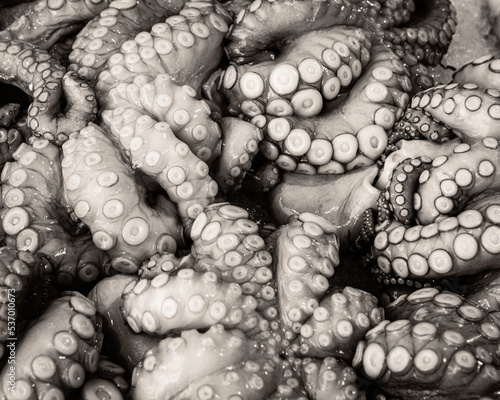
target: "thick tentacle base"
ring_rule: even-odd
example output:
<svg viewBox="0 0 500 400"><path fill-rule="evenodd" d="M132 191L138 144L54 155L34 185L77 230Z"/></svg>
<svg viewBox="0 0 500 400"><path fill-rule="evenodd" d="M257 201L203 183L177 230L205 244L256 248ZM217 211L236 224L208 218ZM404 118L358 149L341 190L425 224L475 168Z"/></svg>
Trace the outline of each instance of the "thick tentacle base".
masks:
<svg viewBox="0 0 500 400"><path fill-rule="evenodd" d="M99 354L102 338L98 330L99 325L94 304L77 292L66 293L66 295L54 301L19 342L9 342L15 358L15 366L13 378L9 374L12 370L9 364L4 365L1 373L2 377L1 392L3 398L10 399L34 399L47 397L57 399L64 399L69 397L73 391L84 384L86 374L96 372L98 368Z"/></svg>
<svg viewBox="0 0 500 400"><path fill-rule="evenodd" d="M132 380L132 396L136 399L170 398L179 400L186 398L194 399L229 398L233 395L243 393L251 399L261 399L274 390L274 384L278 371L278 358L254 341L248 340L240 330L225 330L220 324L212 326L206 333L202 334L195 330L184 331L180 337L167 338L161 341L158 346L146 352L144 358L136 368ZM217 396L220 390L222 397ZM170 376L167 381L164 376Z"/></svg>
<svg viewBox="0 0 500 400"><path fill-rule="evenodd" d="M258 310L265 310L265 318L271 320L276 318L278 312L274 306L276 295L271 267L272 263L272 256L266 249L265 241L258 235L258 225L248 219L249 213L242 208L225 203L218 203L208 206L195 220L191 233L193 244L191 249L192 255L196 260L196 268L203 271L216 271L221 280L229 283L234 282L240 284L245 295L252 295L258 300Z"/></svg>
<svg viewBox="0 0 500 400"><path fill-rule="evenodd" d="M374 381L392 395L402 396L406 399L419 399L428 396L440 399L454 397L458 399L491 394L500 387L500 361L497 350L500 339L500 321L495 313L489 314L455 294L448 292L440 292L436 289L421 289L409 295L403 296L387 307L388 315L394 322L385 321L367 333L364 341L359 342L354 362L355 369L359 369L363 375Z"/></svg>
<svg viewBox="0 0 500 400"><path fill-rule="evenodd" d="M257 301L251 296L243 295L241 286L236 283L230 283L220 282L215 272L198 273L191 269L182 269L174 276L164 273L157 276L151 280L142 279L128 286L123 293L123 314L131 328L137 332L144 332L162 335L177 331L193 329L205 329L215 324L220 323L227 329L237 328L246 333L264 330L268 327L259 327L263 317L256 313Z"/></svg>
<svg viewBox="0 0 500 400"><path fill-rule="evenodd" d="M313 313L318 306L321 299L330 285L328 279L334 275L335 267L339 265L338 240L334 227L326 220L313 214L305 213L300 215L287 225L281 227L277 232L277 240L274 261L278 289L281 321L284 330L285 340L289 341L296 337L304 323ZM288 343L282 343L287 347Z"/></svg>
<svg viewBox="0 0 500 400"><path fill-rule="evenodd" d="M301 327L299 336L292 347L299 355L321 358L326 355L351 361L356 349L357 343L364 337L366 332L381 322L384 318L383 309L377 307L377 298L369 293L351 287L347 287L342 290L338 289L332 294L325 297L319 304L311 316Z"/></svg>
<svg viewBox="0 0 500 400"><path fill-rule="evenodd" d="M145 202L145 194L134 178L131 169L121 162L121 156L118 150L99 128L92 125L83 129L78 136L70 140L63 145L64 156L62 167L65 193L76 214L92 231L93 241L99 249L107 251L110 256L113 268L119 271L136 272L144 259L156 253L174 252L179 245L184 243L181 225L170 204L165 201L159 204L157 208L152 208Z"/></svg>

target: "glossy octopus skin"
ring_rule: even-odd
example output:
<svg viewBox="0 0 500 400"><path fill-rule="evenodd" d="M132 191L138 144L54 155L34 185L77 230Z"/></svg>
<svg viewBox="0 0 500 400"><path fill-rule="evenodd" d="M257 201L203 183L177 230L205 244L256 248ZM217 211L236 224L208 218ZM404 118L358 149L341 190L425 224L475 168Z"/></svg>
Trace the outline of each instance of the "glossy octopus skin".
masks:
<svg viewBox="0 0 500 400"><path fill-rule="evenodd" d="M144 258L148 258L154 254L175 251L178 245L182 247L184 243L183 230L172 203L164 197L157 197L155 206L151 207L146 201L144 188L135 180L132 168L122 163L120 153L111 140L97 126L91 125L79 131L79 135L66 142L63 147L64 157L61 161L65 195L77 216L91 229L93 241L98 248L110 254L112 267L118 271L131 273L137 271Z"/></svg>
<svg viewBox="0 0 500 400"><path fill-rule="evenodd" d="M300 214L295 220L279 228L276 233L277 237L273 261L275 266L280 316L283 333L283 346L287 347L298 334L306 320L311 316L329 287L329 279L334 275L335 269L339 265L338 242L334 227L325 220L312 214Z"/></svg>
<svg viewBox="0 0 500 400"><path fill-rule="evenodd" d="M0 33L0 38L7 40L17 40L33 44L41 49L46 50L62 37L70 33L78 31L82 25L97 15L109 5L109 0L80 0L76 1L56 0L37 0L23 7L22 15L20 15Z"/></svg>
<svg viewBox="0 0 500 400"><path fill-rule="evenodd" d="M497 312L486 312L456 294L431 288L418 290L409 295L404 295L386 308L389 319L367 333L364 341L359 342L353 366L365 376L374 381L390 394L410 399L417 398L473 398L492 393L499 388L500 380L499 360L497 351L500 338L500 320Z"/></svg>
<svg viewBox="0 0 500 400"><path fill-rule="evenodd" d="M58 283L67 284L78 281L91 282L103 276L104 272L103 266L107 263L107 256L93 244L90 236L71 216L61 190L62 180L59 148L45 139L34 139L31 144L23 143L13 155L14 161L6 163L1 176L2 185L1 190L2 203L0 209L2 220L2 232L5 237L5 242L21 251L26 251L46 257L57 275Z"/></svg>
<svg viewBox="0 0 500 400"><path fill-rule="evenodd" d="M359 167L373 164L383 152L387 144L387 129L392 128L408 103L411 86L404 66L390 48L383 45L373 45L371 53L371 57L364 72L346 95L330 103L322 113L315 117L306 118L292 117L279 117L271 120L264 131L264 139L261 143L261 151L266 158L275 162L281 169L309 174L343 173Z"/></svg>
<svg viewBox="0 0 500 400"><path fill-rule="evenodd" d="M47 271L48 262L42 257L38 256L26 251L18 251L12 247L4 246L0 248L0 273L1 277L0 291L1 295L0 304L0 361L3 365L9 356L9 349L5 345L10 343L8 334L12 331L20 335L29 320L37 315L40 310L35 304L40 304L40 300L42 296L41 289L43 276ZM31 305L31 310L27 307L27 303ZM13 304L9 309L9 303Z"/></svg>
<svg viewBox="0 0 500 400"><path fill-rule="evenodd" d="M203 334L195 330L184 330L180 336L163 339L158 346L148 350L134 372L132 379L132 395L134 399L158 399L162 398L187 399L229 398L234 395L250 399L263 399L274 390L274 383L279 371L278 366L279 360L276 355L263 344L247 338L240 329L226 330L220 324L216 324ZM173 378L166 381L165 374ZM192 369L193 363L197 366L196 370Z"/></svg>
<svg viewBox="0 0 500 400"><path fill-rule="evenodd" d="M39 49L25 42L0 40L0 71L2 75L2 80L19 87L27 94L34 98L28 109L28 124L35 135L43 137L58 144L62 144L70 134L85 126L88 122L94 120L97 112L97 104L94 92L87 82L72 72L66 72L65 68L56 63L47 52ZM62 98L66 104L62 110Z"/></svg>
<svg viewBox="0 0 500 400"><path fill-rule="evenodd" d="M262 328L258 326L264 319L256 312L257 302L253 296L243 295L241 286L236 283L227 283L219 281L217 274L213 272L198 273L189 268L179 270L175 276L171 276L167 273L160 274L151 280L142 279L128 286L122 294L124 300L123 309L123 314L129 326L136 332L145 332L164 336L172 332L189 329L197 329L202 330L218 323L222 325L227 329L236 328L245 332L247 336L267 330L267 324Z"/></svg>
<svg viewBox="0 0 500 400"><path fill-rule="evenodd" d="M10 399L34 399L48 397L58 399L64 399L69 397L73 391L84 384L86 374L95 372L98 368L99 354L102 338L98 329L99 323L95 308L91 302L78 292L66 292L65 295L55 300L34 323L32 327L20 341L10 341L11 349L14 355L15 362L5 364L1 371L2 381L0 390L3 398Z"/></svg>
<svg viewBox="0 0 500 400"><path fill-rule="evenodd" d="M240 63L248 63L263 57L260 53L272 48L272 44L294 37L313 30L317 30L337 25L349 25L353 26L375 28L380 25L387 27L406 22L410 18L413 7L413 1L399 1L395 8L387 7L383 3L349 2L341 0L308 2L299 0L291 2L281 1L256 0L244 11L240 12L229 34L230 44L226 47L230 58Z"/></svg>
<svg viewBox="0 0 500 400"><path fill-rule="evenodd" d="M136 35L158 23L163 22L166 17L179 13L186 2L185 0L176 0L171 2L155 1L148 2L144 1L124 0L126 1L113 1L109 3L109 7L100 12L96 17L89 21L85 28L80 31L73 46L73 50L69 57L71 64L69 68L76 71L81 76L91 81L95 79L106 66L107 62L111 56L119 51L121 45L128 40L133 39Z"/></svg>
<svg viewBox="0 0 500 400"><path fill-rule="evenodd" d="M380 323L384 318L384 309L377 307L378 299L370 293L350 287L346 287L342 290L336 288L333 293L323 298L313 313L300 329L299 335L292 347L300 356L321 358L330 357L341 358L350 363L354 355L357 343L363 338L366 332Z"/></svg>
<svg viewBox="0 0 500 400"><path fill-rule="evenodd" d="M342 26L335 26L324 30L305 34L285 44L278 58L272 60L255 64L231 64L222 74L220 92L227 102L227 112L235 116L242 114L249 118L263 113L272 116L285 116L296 115L304 117L311 117L319 114L323 107L323 101L332 100L358 79L370 58L370 36L365 30Z"/></svg>

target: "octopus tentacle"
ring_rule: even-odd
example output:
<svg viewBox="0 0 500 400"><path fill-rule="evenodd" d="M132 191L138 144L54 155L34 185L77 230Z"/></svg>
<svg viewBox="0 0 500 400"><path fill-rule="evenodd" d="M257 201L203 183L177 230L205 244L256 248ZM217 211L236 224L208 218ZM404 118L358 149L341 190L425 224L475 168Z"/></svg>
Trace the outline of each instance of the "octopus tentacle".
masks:
<svg viewBox="0 0 500 400"><path fill-rule="evenodd" d="M326 111L315 117L300 119L296 117L282 117L271 120L264 131L265 138L261 145L265 157L273 161L283 169L311 174L338 173L373 164L384 151L387 144L387 130L392 128L408 103L411 86L405 68L391 49L383 45L373 45L372 56L364 73L338 105L334 100Z"/></svg>
<svg viewBox="0 0 500 400"><path fill-rule="evenodd" d="M317 359L308 357L303 359L300 366L301 376L308 393L310 397L319 400L325 400L333 398L341 400L354 400L364 398L363 392L358 389L356 380L357 375L353 368L341 360L329 356L322 359Z"/></svg>
<svg viewBox="0 0 500 400"><path fill-rule="evenodd" d="M335 268L339 265L338 242L335 229L328 221L312 214L305 213L300 215L287 225L280 227L277 231L277 240L274 260L276 272L281 323L284 331L284 346L288 347L289 342L297 336L306 320L310 317L318 306L320 300L329 288L329 280L334 274Z"/></svg>
<svg viewBox="0 0 500 400"><path fill-rule="evenodd" d="M453 130L456 135L466 142L471 144L487 136L498 138L498 122L500 118L500 94L498 90L483 89L474 83L468 83L460 84L455 81L445 86L437 86L421 92L414 96L411 102L411 108L419 107Z"/></svg>
<svg viewBox="0 0 500 400"><path fill-rule="evenodd" d="M99 93L102 89L103 95L100 99L102 104L104 124L108 125L115 136L119 137L121 129L130 130L134 127L135 121L141 115L145 115L159 122L166 122L177 138L185 143L196 156L209 164L220 154L221 138L221 130L217 123L210 118L210 108L205 101L196 99L196 92L189 86L185 85L181 86L172 81L169 75L159 74L153 79L143 75L131 75L131 81L127 83L114 82L112 86L96 84Z"/></svg>
<svg viewBox="0 0 500 400"><path fill-rule="evenodd" d="M20 111L20 105L16 103L9 103L2 105L0 108L0 126L3 127L9 127L16 121Z"/></svg>
<svg viewBox="0 0 500 400"><path fill-rule="evenodd" d="M146 204L144 189L137 186L131 168L122 163L119 151L97 126L91 125L80 131L79 135L66 142L63 147L64 157L61 164L64 181L65 196L77 215L91 230L94 243L99 249L107 251L111 258L111 266L118 271L136 272L144 259L156 253L172 252L184 243L182 229L171 204L164 201L158 203L155 209Z"/></svg>
<svg viewBox="0 0 500 400"><path fill-rule="evenodd" d="M13 156L15 161L7 163L2 172L2 206L0 210L2 217L2 231L7 235L6 241L19 250L26 251L43 255L49 260L58 276L59 283L68 284L77 279L90 282L102 276L102 267L106 261L105 254L94 246L88 234L71 218L61 191L62 177L60 162L60 149L44 139L34 139L31 145L24 143L17 149Z"/></svg>
<svg viewBox="0 0 500 400"><path fill-rule="evenodd" d="M148 259L144 261L140 268L138 272L139 277L143 279L153 279L157 276L166 273L170 274L180 269L186 267L183 261L189 258L188 256L181 259L177 257L172 253L161 254L157 253Z"/></svg>
<svg viewBox="0 0 500 400"><path fill-rule="evenodd" d="M309 2L297 0L292 2L280 1L256 0L246 10L239 13L229 34L230 43L227 47L227 51L230 58L240 63L256 61L259 57L259 53L269 48L271 44L280 42L284 39L295 37L307 32L337 25L351 25L375 29L380 22L387 26L396 21L385 18L394 12L388 8L380 7L380 2L374 5L367 2L327 1L317 1ZM413 6L412 1L400 3L399 11L398 24L409 20ZM379 6L381 19L378 20L377 6Z"/></svg>
<svg viewBox="0 0 500 400"><path fill-rule="evenodd" d="M171 200L177 204L179 214L185 227L190 228L194 219L198 216L205 206L213 202L218 190L217 183L210 177L208 165L191 152L187 144L175 136L168 123L158 122L149 116L130 109L121 109L115 109L110 124L112 133L129 156L131 165L139 169L147 175L153 177L165 190ZM197 154L204 154L203 150L210 154L210 150L203 147Z"/></svg>
<svg viewBox="0 0 500 400"><path fill-rule="evenodd" d="M491 393L499 388L500 376L500 360L496 351L500 338L500 322L496 313L487 313L456 294L435 289L421 289L409 295L404 295L386 308L387 313L393 322L385 321L367 333L364 341L359 342L354 367L381 386L389 393L407 398L421 398L424 394L444 397L456 395L478 395Z"/></svg>
<svg viewBox="0 0 500 400"><path fill-rule="evenodd" d="M8 40L17 40L30 43L45 51L63 36L76 31L80 29L82 25L97 15L108 6L109 0L86 0L71 1L61 0L55 1L41 0L37 0L24 7L23 14L18 16L15 21L10 24L4 30L0 32L0 38Z"/></svg>
<svg viewBox="0 0 500 400"><path fill-rule="evenodd" d="M28 124L36 136L41 136L58 144L62 144L70 134L85 126L88 122L94 120L97 110L97 104L93 89L82 79L71 72L66 72L64 68L55 62L48 53L23 42L14 41L0 41L0 74L2 79L21 88L24 92L32 96L33 100L28 109ZM66 107L62 110L61 97L66 99Z"/></svg>
<svg viewBox="0 0 500 400"><path fill-rule="evenodd" d="M421 174L419 178L419 184L414 196L415 205L419 221L425 225L442 219L455 213L459 203L466 203L467 199L488 189L497 189L499 157L499 141L490 137L487 137L471 146L465 143L457 145L448 157L438 157L432 161L432 168L426 172Z"/></svg>
<svg viewBox="0 0 500 400"><path fill-rule="evenodd" d="M111 56L119 51L121 45L143 31L160 22L170 15L177 14L186 2L186 0L176 0L167 2L159 1L150 1L146 2L131 0L112 1L107 8L89 22L79 33L73 46L73 50L69 57L71 64L69 68L89 80L94 80L105 67L108 60Z"/></svg>
<svg viewBox="0 0 500 400"><path fill-rule="evenodd" d="M261 129L252 123L246 122L237 118L229 117L221 118L220 125L223 137L223 143L220 157L215 168L215 178L220 188L225 191L241 189L243 179L252 166L252 162L258 151L258 144L263 138Z"/></svg>
<svg viewBox="0 0 500 400"><path fill-rule="evenodd" d="M180 337L174 337L163 339L158 346L147 351L144 358L135 369L132 379L132 396L137 400L149 398L154 395L169 398L179 398L175 395L185 390L189 393L190 387L196 387L197 393L190 394L189 398L202 398L205 393L218 393L219 389L224 395L228 390L236 394L241 390L249 395L249 391L255 391L261 399L274 390L268 379L273 379L278 372L278 361L277 357L256 341L249 339L239 330L225 330L219 323L211 327L207 332L202 334L195 330L183 331ZM165 373L171 374L178 379L165 381ZM209 379L212 375L215 379L213 383L218 383L212 386Z"/></svg>
<svg viewBox="0 0 500 400"><path fill-rule="evenodd" d="M25 142L25 137L19 129L15 128L6 129L0 126L0 168L3 168L6 162L13 160L13 155L20 145Z"/></svg>
<svg viewBox="0 0 500 400"><path fill-rule="evenodd" d="M48 309L37 319L32 327L15 347L15 377L11 380L8 374L10 370L9 363L4 366L1 373L2 377L1 392L3 397L7 399L19 398L20 394L27 399L42 398L46 395L56 398L66 398L76 389L83 385L86 374L96 372L98 365L101 342L98 317L94 306L91 302L78 292L67 292L64 296L52 302ZM8 388L15 387L14 391Z"/></svg>
<svg viewBox="0 0 500 400"><path fill-rule="evenodd" d="M257 299L258 307L266 319L271 320L277 318L277 312L275 306L275 292L273 278L273 272L270 268L273 260L271 254L267 251L265 242L258 234L258 224L248 219L249 213L242 208L225 203L214 203L206 208L196 219L191 230L192 246L190 255L196 259L195 268L202 271L216 271L221 280L230 283L234 282L240 284L245 295L252 295Z"/></svg>
<svg viewBox="0 0 500 400"><path fill-rule="evenodd" d="M277 116L295 115L309 117L319 114L323 107L323 99L332 100L358 79L369 60L371 46L369 33L361 29L343 26L335 26L325 30L303 35L285 45L280 56L274 60L255 64L231 65L222 73L220 91L227 102L227 111L232 115L245 114L248 118L260 113Z"/></svg>
<svg viewBox="0 0 500 400"><path fill-rule="evenodd" d="M417 279L438 278L473 274L496 267L496 260L498 252L496 242L498 235L498 223L496 215L497 204L491 201L491 196L496 199L496 195L488 192L489 200L485 196L475 198L473 204L469 205L456 216L446 218L438 222L423 226L417 225L410 227L406 227L400 223L393 223L375 236L373 251L379 268L386 273L393 271L402 278Z"/></svg>
<svg viewBox="0 0 500 400"><path fill-rule="evenodd" d="M198 273L191 269L182 269L174 276L164 273L157 276L151 280L142 279L128 286L123 293L123 314L131 328L136 332L144 331L148 333L163 335L180 330L193 329L205 329L217 323L221 324L227 329L238 328L248 335L252 332L266 330L258 328L263 318L256 313L257 301L251 296L243 295L241 286L236 283L227 283L219 280L215 272Z"/></svg>
<svg viewBox="0 0 500 400"><path fill-rule="evenodd" d="M297 370L297 360L290 358L283 361L280 364L280 373L278 378L276 390L267 398L270 400L308 400L307 392L303 384L300 376Z"/></svg>
<svg viewBox="0 0 500 400"><path fill-rule="evenodd" d="M489 91L500 90L500 60L492 55L486 55L479 58L472 60L461 67L453 74L453 81L462 84L471 83L475 84L484 89L489 89Z"/></svg>
<svg viewBox="0 0 500 400"><path fill-rule="evenodd" d="M380 323L384 318L384 312L382 308L377 308L378 299L370 293L347 286L342 290L336 288L334 293L323 298L311 316L301 327L299 336L294 344L292 344L292 349L296 348L296 352L302 356L319 357L331 356L343 359L349 362L352 361L358 341L362 339L367 331Z"/></svg>

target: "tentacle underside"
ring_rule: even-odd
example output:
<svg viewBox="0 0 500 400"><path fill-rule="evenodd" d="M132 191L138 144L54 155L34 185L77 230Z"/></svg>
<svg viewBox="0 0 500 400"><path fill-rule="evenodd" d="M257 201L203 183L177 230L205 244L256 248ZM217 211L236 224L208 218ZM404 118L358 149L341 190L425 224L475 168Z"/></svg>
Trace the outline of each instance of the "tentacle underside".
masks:
<svg viewBox="0 0 500 400"><path fill-rule="evenodd" d="M46 51L40 50L27 43L13 40L14 41L0 41L0 78L21 88L24 92L33 97L33 101L28 108L28 124L36 136L41 136L58 144L62 144L72 132L82 128L90 121L94 121L97 111L97 104L94 92L85 80L70 72L66 72ZM63 97L66 101L64 111L62 102Z"/></svg>
<svg viewBox="0 0 500 400"><path fill-rule="evenodd" d="M176 214L171 205L165 200L158 202L156 208L152 208L146 201L144 189L134 178L131 168L122 163L119 151L111 140L96 126L90 125L82 130L77 137L70 139L63 147L64 155L62 166L65 194L76 215L90 228L94 242L98 248L107 251L111 258L112 265L117 271L136 272L143 260L158 252L162 253L175 251L178 245L182 246L184 242L182 230Z"/></svg>

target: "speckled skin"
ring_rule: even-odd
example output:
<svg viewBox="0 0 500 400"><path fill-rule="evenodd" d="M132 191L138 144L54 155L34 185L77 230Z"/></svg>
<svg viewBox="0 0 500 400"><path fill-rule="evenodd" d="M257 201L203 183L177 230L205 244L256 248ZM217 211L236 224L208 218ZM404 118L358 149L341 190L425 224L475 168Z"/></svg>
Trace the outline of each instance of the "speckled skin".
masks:
<svg viewBox="0 0 500 400"><path fill-rule="evenodd" d="M98 371L99 355L102 338L99 332L98 317L93 303L77 292L68 292L62 297L56 299L42 315L35 321L33 326L21 340L15 343L15 369L14 379L10 379L9 374L12 364L6 364L1 370L2 380L0 390L2 395L7 399L16 399L20 398L31 399L42 398L46 395L56 399L64 399L84 384L86 374ZM15 391L8 389L15 386Z"/></svg>
<svg viewBox="0 0 500 400"><path fill-rule="evenodd" d="M1 179L2 183L1 191L2 201L0 212L2 219L2 230L6 243L21 251L27 251L45 256L57 274L59 283L68 284L78 280L90 282L102 277L107 256L92 243L90 235L71 216L70 211L61 191L62 179L59 148L45 139L34 139L31 144L23 143L13 155L14 161L7 163L2 171Z"/></svg>
<svg viewBox="0 0 500 400"><path fill-rule="evenodd" d="M97 112L97 104L93 89L89 86L87 82L72 72L66 72L65 68L59 65L48 53L22 41L10 40L0 40L0 70L3 79L19 87L34 99L28 109L28 125L36 136L43 137L58 144L62 144L70 134L85 126L88 122L94 120ZM62 110L61 97L65 96L66 104Z"/></svg>
<svg viewBox="0 0 500 400"><path fill-rule="evenodd" d="M497 312L487 312L454 293L444 292L432 288L418 290L409 295L404 295L386 308L388 319L367 333L364 341L359 342L353 366L360 372L374 381L390 394L410 399L419 399L430 396L440 399L453 397L464 398L489 394L498 389L500 380L499 360L497 350L500 337L500 327Z"/></svg>

